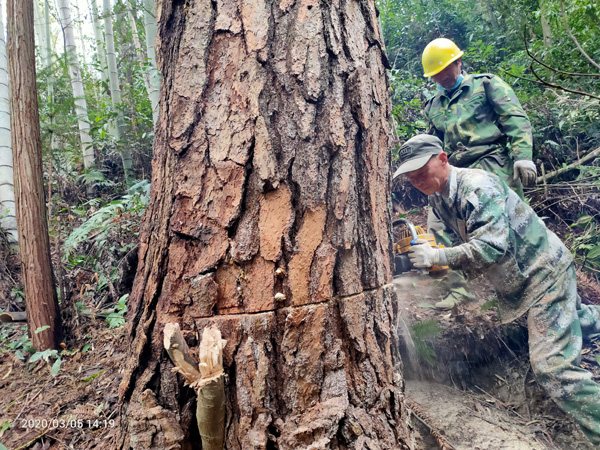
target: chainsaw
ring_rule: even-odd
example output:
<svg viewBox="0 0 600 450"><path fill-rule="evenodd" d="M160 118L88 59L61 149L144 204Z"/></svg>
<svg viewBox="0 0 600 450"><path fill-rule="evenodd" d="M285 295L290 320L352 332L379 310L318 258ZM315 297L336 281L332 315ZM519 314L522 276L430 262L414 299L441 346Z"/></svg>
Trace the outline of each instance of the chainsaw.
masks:
<svg viewBox="0 0 600 450"><path fill-rule="evenodd" d="M431 246L435 248L443 248L443 245L438 246L435 241L433 234L425 232L420 226L416 226L411 222L403 217L393 222L394 235L397 240L394 245L395 265L395 270L394 275L398 275L412 271L416 271L421 274L439 274L448 270L448 266L441 266L435 265L428 269L420 269L414 268L409 258L409 250L412 245L419 245L415 240L422 239L428 241ZM399 226L403 227L397 231Z"/></svg>

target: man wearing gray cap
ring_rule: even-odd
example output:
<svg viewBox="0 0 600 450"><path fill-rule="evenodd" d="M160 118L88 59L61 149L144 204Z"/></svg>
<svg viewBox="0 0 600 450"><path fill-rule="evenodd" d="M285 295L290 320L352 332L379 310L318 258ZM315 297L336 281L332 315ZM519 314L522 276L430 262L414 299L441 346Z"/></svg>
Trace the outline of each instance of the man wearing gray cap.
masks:
<svg viewBox="0 0 600 450"><path fill-rule="evenodd" d="M426 240L420 240L410 248L410 260L416 268L428 268L434 265L447 265L452 269L460 269L470 276L483 274L495 287L499 295L499 315L502 323L511 322L527 313L531 365L539 382L562 409L572 415L591 442L600 446L600 386L592 380L592 374L579 366L581 354L582 338L600 335L600 305L583 305L577 293L575 271L571 253L525 202L496 175L479 169L459 168L451 166L438 138L431 135L418 135L407 141L400 150L400 165L393 177L405 174L412 185L428 196L429 205L434 216L458 237L455 247L435 249Z"/></svg>

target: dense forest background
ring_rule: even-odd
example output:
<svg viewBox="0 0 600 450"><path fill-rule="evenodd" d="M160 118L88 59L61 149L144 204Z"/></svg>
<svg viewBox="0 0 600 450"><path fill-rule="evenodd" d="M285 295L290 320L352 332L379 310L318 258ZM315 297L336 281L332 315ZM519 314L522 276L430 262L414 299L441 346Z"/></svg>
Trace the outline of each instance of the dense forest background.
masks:
<svg viewBox="0 0 600 450"><path fill-rule="evenodd" d="M430 40L440 37L450 38L464 51L463 68L469 73L491 73L499 76L512 86L530 118L533 126L534 148L533 159L538 169L538 186L525 193L540 216L546 217L577 256L577 262L596 275L600 266L600 203L598 197L600 170L597 150L600 145L600 20L600 2L595 0L553 1L498 1L494 0L432 1L391 0L378 2L388 55L391 64L390 79L395 127L399 144L415 134L426 130L421 105L435 93L436 85L422 76L421 53ZM402 201L409 187L395 185L395 196ZM406 203L423 204L425 200L410 194Z"/></svg>

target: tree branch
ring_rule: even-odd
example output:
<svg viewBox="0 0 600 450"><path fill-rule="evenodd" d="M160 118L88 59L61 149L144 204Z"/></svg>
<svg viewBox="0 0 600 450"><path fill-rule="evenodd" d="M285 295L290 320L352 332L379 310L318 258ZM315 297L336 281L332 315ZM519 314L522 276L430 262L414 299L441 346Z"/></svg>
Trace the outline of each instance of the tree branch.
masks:
<svg viewBox="0 0 600 450"><path fill-rule="evenodd" d="M524 34L524 38L525 48L527 53L530 58L539 64L554 72L570 76L595 77L600 77L600 74L594 74L578 73L562 71L558 69L552 67L541 61L531 54L528 47L526 37L526 25L525 27Z"/></svg>
<svg viewBox="0 0 600 450"><path fill-rule="evenodd" d="M588 161L596 157L596 156L600 156L600 147L595 149L582 158L570 164L555 171L549 173L537 178L536 182L541 183L545 181L545 179L552 178L559 175L576 168L583 163Z"/></svg>
<svg viewBox="0 0 600 450"><path fill-rule="evenodd" d="M565 23L566 29L569 35L576 45L581 54L593 65L600 70L600 64L596 63L583 49L573 34L572 34L564 8L564 4L563 0L560 0L561 10L561 14Z"/></svg>
<svg viewBox="0 0 600 450"><path fill-rule="evenodd" d="M544 80L537 74L533 68L533 61L529 67L533 75L543 84L550 87L579 95L586 96L596 99L600 100L600 96L598 96L582 91L573 90L565 87L548 82Z"/></svg>

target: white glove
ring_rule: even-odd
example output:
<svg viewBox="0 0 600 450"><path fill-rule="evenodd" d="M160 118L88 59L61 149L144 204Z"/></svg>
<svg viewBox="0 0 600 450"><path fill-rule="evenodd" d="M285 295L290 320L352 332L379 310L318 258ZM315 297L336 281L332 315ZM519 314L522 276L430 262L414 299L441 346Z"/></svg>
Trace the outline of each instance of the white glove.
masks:
<svg viewBox="0 0 600 450"><path fill-rule="evenodd" d="M533 161L525 160L519 160L514 163L514 180L521 179L523 186L528 187L535 186L537 175L537 170L535 165Z"/></svg>
<svg viewBox="0 0 600 450"><path fill-rule="evenodd" d="M447 261L444 249L433 248L427 240L423 239L417 239L413 245L412 244L409 250L409 258L414 267L419 268L429 268L435 265L447 265Z"/></svg>

